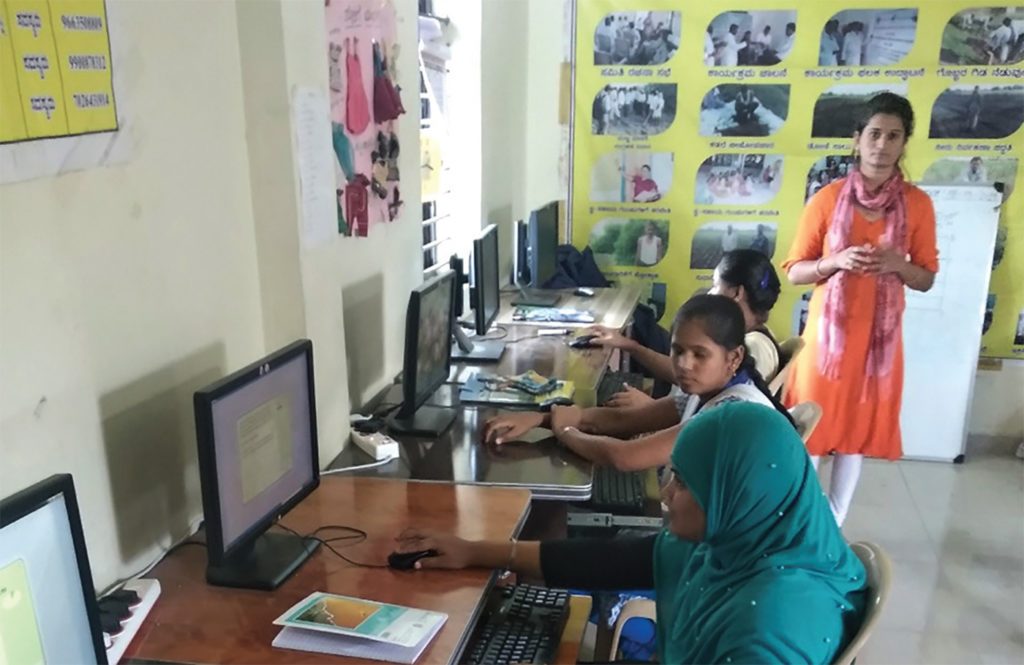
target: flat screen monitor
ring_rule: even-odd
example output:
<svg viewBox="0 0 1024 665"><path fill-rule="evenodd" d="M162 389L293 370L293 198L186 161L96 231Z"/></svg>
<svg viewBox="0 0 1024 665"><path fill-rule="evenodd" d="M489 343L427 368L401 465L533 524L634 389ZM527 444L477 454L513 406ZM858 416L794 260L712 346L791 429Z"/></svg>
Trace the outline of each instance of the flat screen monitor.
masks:
<svg viewBox="0 0 1024 665"><path fill-rule="evenodd" d="M446 271L427 281L412 291L407 308L403 373L403 405L389 421L389 426L396 431L416 435L435 436L446 430L454 419L455 410L423 405L448 378L451 364L451 340L453 332L453 304L455 277L451 271Z"/></svg>
<svg viewBox="0 0 1024 665"><path fill-rule="evenodd" d="M318 541L288 533L270 533L266 530L319 485L319 475L312 342L301 339L193 394L200 473L208 554L207 581L213 585L273 590L291 575L317 547Z"/></svg>
<svg viewBox="0 0 1024 665"><path fill-rule="evenodd" d="M475 331L477 335L486 335L500 310L500 291L498 263L499 259L499 248L497 227L492 224L485 228L481 234L473 243L472 265L473 269L472 302L475 318Z"/></svg>
<svg viewBox="0 0 1024 665"><path fill-rule="evenodd" d="M0 501L0 663L107 663L95 593L72 476L60 474L52 476Z"/></svg>
<svg viewBox="0 0 1024 665"><path fill-rule="evenodd" d="M513 225L513 269L512 284L523 287L531 285L531 277L529 263L529 223L524 220L516 220Z"/></svg>
<svg viewBox="0 0 1024 665"><path fill-rule="evenodd" d="M530 217L529 236L529 245L531 284L534 288L543 288L557 272L558 222L558 202L552 202L533 212Z"/></svg>

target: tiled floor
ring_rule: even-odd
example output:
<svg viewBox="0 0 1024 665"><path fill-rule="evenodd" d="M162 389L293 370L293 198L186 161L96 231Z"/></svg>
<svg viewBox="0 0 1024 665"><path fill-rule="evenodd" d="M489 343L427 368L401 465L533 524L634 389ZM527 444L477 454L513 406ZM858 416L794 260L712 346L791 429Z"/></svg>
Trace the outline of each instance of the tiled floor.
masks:
<svg viewBox="0 0 1024 665"><path fill-rule="evenodd" d="M857 661L859 665L969 663L1024 665L1024 462L1003 448L1000 452L988 451L969 455L966 464L867 461L844 532L849 541L871 540L886 548L895 568L892 594L877 629ZM585 638L584 656L588 656L594 640L592 629ZM821 473L824 485L831 467L823 463Z"/></svg>
<svg viewBox="0 0 1024 665"><path fill-rule="evenodd" d="M969 456L964 465L917 462L867 462L844 531L849 540L871 540L885 547L893 561L894 579L892 594L879 626L857 663L1024 663L1024 462L1007 453L986 452ZM826 477L830 467L823 466L822 477Z"/></svg>

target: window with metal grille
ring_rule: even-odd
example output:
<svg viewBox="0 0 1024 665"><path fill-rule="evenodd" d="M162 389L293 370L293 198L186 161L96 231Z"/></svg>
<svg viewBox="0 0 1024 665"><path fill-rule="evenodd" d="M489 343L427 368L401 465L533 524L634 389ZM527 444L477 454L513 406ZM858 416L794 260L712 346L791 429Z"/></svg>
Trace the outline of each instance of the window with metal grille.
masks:
<svg viewBox="0 0 1024 665"><path fill-rule="evenodd" d="M424 274L429 275L447 266L449 257L454 251L453 235L451 226L452 192L446 157L446 150L450 144L448 124L444 111L448 108L444 83L447 72L446 61L430 53L429 49L424 49L421 42L419 62L420 78L421 168L421 189L423 193L422 218L423 254ZM420 15L433 16L433 0L420 0Z"/></svg>

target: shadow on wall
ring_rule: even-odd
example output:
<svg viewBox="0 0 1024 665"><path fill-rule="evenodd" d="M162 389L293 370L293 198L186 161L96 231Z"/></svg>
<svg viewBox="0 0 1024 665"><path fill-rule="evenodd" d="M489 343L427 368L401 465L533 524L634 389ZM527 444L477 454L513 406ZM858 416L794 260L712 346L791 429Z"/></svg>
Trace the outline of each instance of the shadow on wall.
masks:
<svg viewBox="0 0 1024 665"><path fill-rule="evenodd" d="M487 212L485 226L492 224L496 225L499 241L499 283L503 284L511 277L513 262L513 218L511 205L506 204L492 209Z"/></svg>
<svg viewBox="0 0 1024 665"><path fill-rule="evenodd" d="M385 299L383 273L377 273L343 288L342 299L344 306L345 344L347 359L349 400L353 411L358 410L372 395L363 394L381 384L385 370L385 354L384 307ZM400 334L404 340L404 329ZM400 306L405 309L404 301Z"/></svg>
<svg viewBox="0 0 1024 665"><path fill-rule="evenodd" d="M193 404L193 392L221 378L227 373L224 346L216 344L204 348L172 364L102 396L99 405L120 553L126 563L158 542L169 546L167 533L172 541L187 534L191 515L200 513L202 508L198 469Z"/></svg>

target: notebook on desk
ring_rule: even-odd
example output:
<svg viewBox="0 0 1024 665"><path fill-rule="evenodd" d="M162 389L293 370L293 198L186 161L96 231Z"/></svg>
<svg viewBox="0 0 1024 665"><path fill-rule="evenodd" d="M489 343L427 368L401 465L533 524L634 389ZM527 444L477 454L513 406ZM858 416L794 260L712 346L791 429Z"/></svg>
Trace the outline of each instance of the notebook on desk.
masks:
<svg viewBox="0 0 1024 665"><path fill-rule="evenodd" d="M273 622L284 627L272 643L274 647L367 659L411 664L416 661L447 620L447 614L380 603L351 597L315 592L290 608Z"/></svg>

